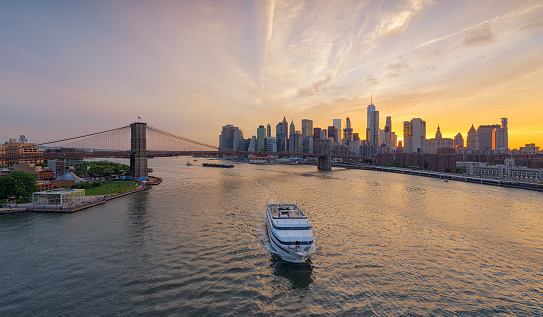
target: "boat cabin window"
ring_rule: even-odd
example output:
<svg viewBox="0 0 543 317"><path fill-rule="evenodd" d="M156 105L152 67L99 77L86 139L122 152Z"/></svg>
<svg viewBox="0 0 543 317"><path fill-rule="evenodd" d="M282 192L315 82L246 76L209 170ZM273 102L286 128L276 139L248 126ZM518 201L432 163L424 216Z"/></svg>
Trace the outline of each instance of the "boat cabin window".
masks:
<svg viewBox="0 0 543 317"><path fill-rule="evenodd" d="M290 211L286 210L281 210L280 215L281 218L286 218L290 216Z"/></svg>

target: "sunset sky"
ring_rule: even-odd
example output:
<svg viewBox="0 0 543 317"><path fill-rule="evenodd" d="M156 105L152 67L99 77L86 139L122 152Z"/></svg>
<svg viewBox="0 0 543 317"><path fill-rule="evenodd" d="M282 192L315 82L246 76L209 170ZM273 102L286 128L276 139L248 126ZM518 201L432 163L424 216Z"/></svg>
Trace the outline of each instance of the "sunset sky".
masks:
<svg viewBox="0 0 543 317"><path fill-rule="evenodd" d="M151 126L216 146L222 125L232 124L241 128L246 138L255 135L259 124L275 126L284 116L301 130L301 118L313 119L315 127L328 127L334 118L351 118L354 130L363 136L366 125L366 108L373 90L373 103L380 112L380 127L384 128L386 116L392 116L393 130L402 138L402 122L418 116L426 121L428 138L433 136L439 123L444 137L453 137L459 132L466 138L470 125L499 124L501 116L509 118L509 148L516 148L534 142L543 149L543 1L463 1L287 1L72 1L8 1L0 2L0 143L25 133L30 142L45 142L120 127L136 121L139 116Z"/></svg>

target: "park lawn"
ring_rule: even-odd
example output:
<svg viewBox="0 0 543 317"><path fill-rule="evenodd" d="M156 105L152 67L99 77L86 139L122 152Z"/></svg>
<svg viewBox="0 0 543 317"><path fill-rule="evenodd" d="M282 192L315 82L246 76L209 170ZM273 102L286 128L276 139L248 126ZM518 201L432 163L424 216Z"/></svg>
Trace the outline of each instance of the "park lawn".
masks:
<svg viewBox="0 0 543 317"><path fill-rule="evenodd" d="M128 181L115 181L113 182L109 182L109 184L104 184L99 187L85 190L85 196L92 196L101 195L114 194L124 192L136 188L136 183Z"/></svg>

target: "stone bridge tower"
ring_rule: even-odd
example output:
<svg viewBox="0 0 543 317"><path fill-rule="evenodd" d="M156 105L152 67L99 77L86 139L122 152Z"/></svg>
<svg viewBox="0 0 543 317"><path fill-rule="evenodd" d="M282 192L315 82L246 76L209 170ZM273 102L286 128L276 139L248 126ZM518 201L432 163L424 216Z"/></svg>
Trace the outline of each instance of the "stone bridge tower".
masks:
<svg viewBox="0 0 543 317"><path fill-rule="evenodd" d="M329 138L325 140L316 140L314 147L316 153L321 154L318 158L318 170L327 170L325 171L331 170L331 160L332 162L331 155L332 142Z"/></svg>
<svg viewBox="0 0 543 317"><path fill-rule="evenodd" d="M130 125L131 131L131 143L130 166L130 173L132 177L136 180L140 178L148 178L148 168L146 142L146 136L147 124L140 122L135 122Z"/></svg>

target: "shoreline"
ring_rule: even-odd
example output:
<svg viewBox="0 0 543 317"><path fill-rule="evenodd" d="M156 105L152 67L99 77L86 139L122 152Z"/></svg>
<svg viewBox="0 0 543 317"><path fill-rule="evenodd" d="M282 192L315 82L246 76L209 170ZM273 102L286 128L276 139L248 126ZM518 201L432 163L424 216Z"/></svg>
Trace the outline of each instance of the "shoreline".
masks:
<svg viewBox="0 0 543 317"><path fill-rule="evenodd" d="M430 171L424 170L415 170L407 168L391 167L371 165L363 165L353 164L337 163L331 165L334 167L339 167L349 169L358 169L376 171L393 173L433 178L437 178L445 180L450 180L495 186L502 187L522 189L543 192L543 185L538 184L536 183L522 182L510 180L496 179L473 176L468 176L456 174Z"/></svg>
<svg viewBox="0 0 543 317"><path fill-rule="evenodd" d="M38 206L30 204L25 204L17 207L7 208L6 207L0 208L0 215L23 213L29 212L44 213L71 213L76 212L99 205L104 204L108 201L114 199L135 193L150 189L154 186L159 184L162 182L162 178L153 177L148 177L153 179L153 181L131 190L115 194L111 194L96 196L86 196L85 201L71 205L58 206L46 205L42 205Z"/></svg>

